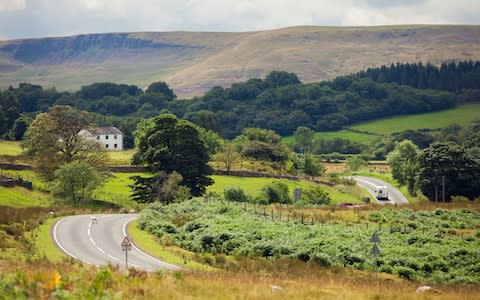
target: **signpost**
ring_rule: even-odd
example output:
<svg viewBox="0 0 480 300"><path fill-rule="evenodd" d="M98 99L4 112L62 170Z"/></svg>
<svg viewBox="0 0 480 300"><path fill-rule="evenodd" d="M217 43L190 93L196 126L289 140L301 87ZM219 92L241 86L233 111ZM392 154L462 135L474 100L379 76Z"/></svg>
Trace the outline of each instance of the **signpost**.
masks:
<svg viewBox="0 0 480 300"><path fill-rule="evenodd" d="M375 261L374 264L376 273L376 277L378 277L378 257L380 254L381 253L379 248L376 244L380 242L377 231L375 231L372 236L370 240L370 242L372 242L374 243L372 248L371 251L371 255L372 253L375 257Z"/></svg>
<svg viewBox="0 0 480 300"><path fill-rule="evenodd" d="M122 250L125 251L126 264L126 268L128 271L128 250L129 252L132 248L132 245L130 241L127 236L125 236L121 244Z"/></svg>
<svg viewBox="0 0 480 300"><path fill-rule="evenodd" d="M297 201L301 200L301 189L299 188L295 188L294 191L294 197L295 201Z"/></svg>

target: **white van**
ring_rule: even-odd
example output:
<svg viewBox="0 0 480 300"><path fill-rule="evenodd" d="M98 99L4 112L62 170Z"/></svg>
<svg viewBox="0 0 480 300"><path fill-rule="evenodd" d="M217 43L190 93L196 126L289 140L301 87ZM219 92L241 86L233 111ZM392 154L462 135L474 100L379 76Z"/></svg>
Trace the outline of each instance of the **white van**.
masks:
<svg viewBox="0 0 480 300"><path fill-rule="evenodd" d="M387 186L376 186L374 190L375 195L378 200L388 200L388 191Z"/></svg>

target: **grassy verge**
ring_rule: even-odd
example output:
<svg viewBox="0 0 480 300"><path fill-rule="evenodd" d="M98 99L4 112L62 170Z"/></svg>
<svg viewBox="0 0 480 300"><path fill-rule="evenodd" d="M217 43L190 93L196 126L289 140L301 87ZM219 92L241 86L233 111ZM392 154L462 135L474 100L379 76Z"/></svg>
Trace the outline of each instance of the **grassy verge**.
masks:
<svg viewBox="0 0 480 300"><path fill-rule="evenodd" d="M188 251L173 246L163 247L153 235L145 231L139 229L137 221L129 222L128 229L129 235L131 236L136 245L144 251L164 261L190 270L209 271L214 270L214 268L199 263L190 259L195 255Z"/></svg>
<svg viewBox="0 0 480 300"><path fill-rule="evenodd" d="M53 242L51 236L51 226L62 217L57 218L51 218L49 219L37 228L36 233L35 244L38 254L38 255L47 257L50 261L54 262L58 262L67 257Z"/></svg>

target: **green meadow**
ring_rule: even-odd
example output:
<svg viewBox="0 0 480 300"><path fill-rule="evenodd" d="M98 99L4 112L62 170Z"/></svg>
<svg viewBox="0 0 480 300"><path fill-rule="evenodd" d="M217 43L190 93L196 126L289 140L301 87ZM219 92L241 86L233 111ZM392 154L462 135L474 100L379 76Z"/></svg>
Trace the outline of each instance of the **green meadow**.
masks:
<svg viewBox="0 0 480 300"><path fill-rule="evenodd" d="M444 128L450 125L456 124L464 126L468 125L477 120L480 120L480 103L473 103L461 105L455 108L437 112L421 114L401 116L394 117L373 121L363 123L352 126L350 128L364 132L368 132L373 134L384 135L407 130L428 129L437 129Z"/></svg>
<svg viewBox="0 0 480 300"><path fill-rule="evenodd" d="M299 188L303 189L309 186L315 185L317 184L303 180L298 181L283 179L249 177L242 177L218 175L214 175L210 177L215 181L213 185L207 187L207 191L211 192L215 192L222 195L226 187L241 187L248 194L252 196L257 195L263 186L272 182L273 181L280 181L287 184L293 198L293 191L295 188ZM366 192L354 186L348 187L335 188L324 185L321 186L329 193L333 203L349 202L354 203L361 203L361 196L368 196Z"/></svg>
<svg viewBox="0 0 480 300"><path fill-rule="evenodd" d="M347 130L341 130L337 131L315 132L314 139L322 138L328 140L336 138L340 138L353 141L360 142L369 142L374 140L378 136L370 134L354 132ZM289 144L293 144L295 139L293 135L289 136L282 137L282 142Z"/></svg>
<svg viewBox="0 0 480 300"><path fill-rule="evenodd" d="M17 156L21 154L22 152L22 148L20 147L20 143L16 141L7 141L1 140L0 143L0 155Z"/></svg>

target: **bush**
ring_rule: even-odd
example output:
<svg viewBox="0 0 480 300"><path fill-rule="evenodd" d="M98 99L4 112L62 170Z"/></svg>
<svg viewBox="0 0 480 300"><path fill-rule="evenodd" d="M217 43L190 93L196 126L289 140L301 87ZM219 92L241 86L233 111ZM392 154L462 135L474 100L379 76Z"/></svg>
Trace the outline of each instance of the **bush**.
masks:
<svg viewBox="0 0 480 300"><path fill-rule="evenodd" d="M401 277L402 277L408 280L412 280L414 277L415 271L407 267L403 267L399 266L400 267L395 267L395 273Z"/></svg>
<svg viewBox="0 0 480 300"><path fill-rule="evenodd" d="M329 194L320 187L318 186L312 186L307 188L303 191L302 200L307 203L317 205L326 205L330 204L331 200Z"/></svg>
<svg viewBox="0 0 480 300"><path fill-rule="evenodd" d="M318 253L313 257L313 261L314 261L319 265L325 267L327 267L331 265L330 258L329 256L323 253Z"/></svg>
<svg viewBox="0 0 480 300"><path fill-rule="evenodd" d="M224 190L224 196L225 200L233 202L247 202L249 201L249 197L245 194L244 190L240 187L226 187Z"/></svg>
<svg viewBox="0 0 480 300"><path fill-rule="evenodd" d="M265 185L262 189L261 192L262 196L267 200L269 204L271 203L275 203L288 204L292 203L292 200L289 194L288 184L279 181L275 181L270 184Z"/></svg>

